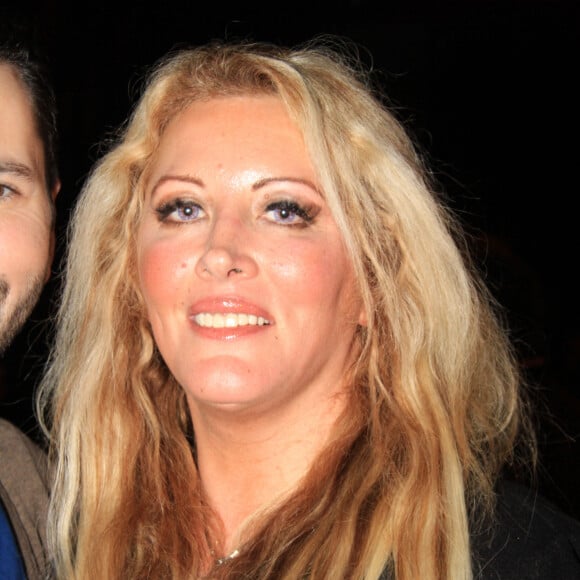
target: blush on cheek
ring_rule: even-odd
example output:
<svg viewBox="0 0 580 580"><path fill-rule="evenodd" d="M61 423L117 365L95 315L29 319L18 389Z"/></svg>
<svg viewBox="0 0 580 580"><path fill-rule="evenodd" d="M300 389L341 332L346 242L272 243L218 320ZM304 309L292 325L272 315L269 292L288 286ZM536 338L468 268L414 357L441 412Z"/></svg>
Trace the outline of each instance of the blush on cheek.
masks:
<svg viewBox="0 0 580 580"><path fill-rule="evenodd" d="M166 269L167 265L164 259L164 253L149 249L141 254L139 262L139 276L142 290L145 296L157 295L159 290L163 288L166 277Z"/></svg>
<svg viewBox="0 0 580 580"><path fill-rule="evenodd" d="M288 259L283 261L278 259L270 264L268 269L286 289L285 294L286 299L296 304L309 304L317 301L326 303L329 297L334 297L338 291L336 287L342 277L336 275L344 266L343 261L335 256L330 256L326 253L322 253L310 247L307 251L301 253L289 251L284 252ZM303 281L308 281L306 285Z"/></svg>
<svg viewBox="0 0 580 580"><path fill-rule="evenodd" d="M326 253L320 252L320 249L310 245L303 248L297 248L294 246L290 245L283 248L283 252L278 248L275 255L268 262L266 267L277 277L281 280L286 280L289 282L301 282L312 277L318 277L326 270L333 267L332 263L336 261Z"/></svg>
<svg viewBox="0 0 580 580"><path fill-rule="evenodd" d="M180 281L188 276L194 270L195 258L190 256L182 257L175 248L161 243L156 243L141 250L139 261L139 273L142 289L145 295L157 296L171 294L175 292Z"/></svg>

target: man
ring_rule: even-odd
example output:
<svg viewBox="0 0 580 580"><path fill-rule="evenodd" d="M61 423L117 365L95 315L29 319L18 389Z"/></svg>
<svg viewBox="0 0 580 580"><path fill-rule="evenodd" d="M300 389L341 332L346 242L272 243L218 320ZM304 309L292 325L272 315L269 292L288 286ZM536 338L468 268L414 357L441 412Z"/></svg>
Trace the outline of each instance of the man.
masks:
<svg viewBox="0 0 580 580"><path fill-rule="evenodd" d="M27 51L0 46L0 355L18 332L36 304L49 275L54 249L54 201L60 186L56 160L56 128L54 96L39 65L31 60ZM8 422L0 419L0 578L7 580L25 578L31 579L44 578L47 570L44 548L45 522L48 499L45 456L26 436Z"/></svg>

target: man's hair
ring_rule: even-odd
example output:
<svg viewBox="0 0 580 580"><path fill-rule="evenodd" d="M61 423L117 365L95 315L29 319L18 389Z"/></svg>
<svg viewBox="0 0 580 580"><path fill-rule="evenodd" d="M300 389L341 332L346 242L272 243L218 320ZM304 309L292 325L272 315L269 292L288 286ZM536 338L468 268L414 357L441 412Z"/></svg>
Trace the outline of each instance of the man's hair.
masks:
<svg viewBox="0 0 580 580"><path fill-rule="evenodd" d="M56 100L47 66L39 56L33 54L31 50L17 43L1 42L0 47L0 64L6 64L12 67L23 85L30 98L37 131L43 144L45 168L45 179L48 192L52 191L59 179L58 162L58 139L56 105Z"/></svg>

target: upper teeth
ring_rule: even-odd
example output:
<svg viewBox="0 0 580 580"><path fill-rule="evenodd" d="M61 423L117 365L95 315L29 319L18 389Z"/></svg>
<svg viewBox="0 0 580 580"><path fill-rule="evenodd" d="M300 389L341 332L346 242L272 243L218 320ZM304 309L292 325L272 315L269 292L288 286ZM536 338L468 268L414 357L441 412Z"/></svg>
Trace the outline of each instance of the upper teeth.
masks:
<svg viewBox="0 0 580 580"><path fill-rule="evenodd" d="M230 313L226 314L216 313L200 313L194 316L194 319L197 324L204 327L217 328L234 328L234 327L250 325L255 326L270 325L269 321L263 317L250 314L240 313Z"/></svg>

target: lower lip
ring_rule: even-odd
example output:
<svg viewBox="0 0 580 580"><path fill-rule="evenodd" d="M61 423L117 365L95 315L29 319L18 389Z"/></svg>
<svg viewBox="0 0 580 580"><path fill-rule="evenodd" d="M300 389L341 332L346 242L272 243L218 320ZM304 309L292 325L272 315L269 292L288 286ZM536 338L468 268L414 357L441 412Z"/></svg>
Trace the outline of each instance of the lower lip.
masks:
<svg viewBox="0 0 580 580"><path fill-rule="evenodd" d="M200 336L210 339L217 340L229 341L238 339L264 332L271 328L271 325L250 325L234 327L215 328L200 326L193 320L191 320L191 324L195 333Z"/></svg>

